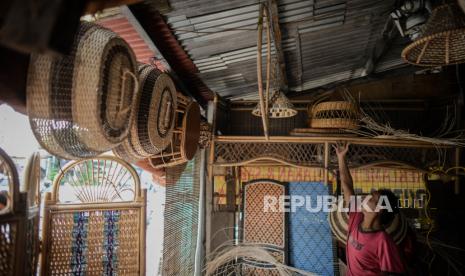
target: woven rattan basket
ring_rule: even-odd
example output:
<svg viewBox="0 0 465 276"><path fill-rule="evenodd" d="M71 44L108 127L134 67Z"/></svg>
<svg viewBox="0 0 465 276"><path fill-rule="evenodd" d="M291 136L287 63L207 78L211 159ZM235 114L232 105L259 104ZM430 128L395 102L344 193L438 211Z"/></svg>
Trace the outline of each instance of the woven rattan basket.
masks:
<svg viewBox="0 0 465 276"><path fill-rule="evenodd" d="M318 128L325 129L323 128L346 129L355 129L359 128L358 119L358 113L356 105L350 102L344 101L332 101L328 102L323 102L309 108L309 120L311 128Z"/></svg>
<svg viewBox="0 0 465 276"><path fill-rule="evenodd" d="M434 9L428 21L425 26L424 32L420 38L409 45L402 51L402 58L407 62L415 65L424 66L440 66L453 64L457 64L465 62L465 15L455 3L441 5Z"/></svg>
<svg viewBox="0 0 465 276"><path fill-rule="evenodd" d="M347 241L348 233L348 228L349 216L347 212L332 211L329 215L329 219L332 232L338 241L346 245ZM408 224L404 216L399 212L394 218L390 225L385 230L393 239L397 244L400 244L406 236L408 228Z"/></svg>
<svg viewBox="0 0 465 276"><path fill-rule="evenodd" d="M132 112L133 101L138 87L135 57L133 52L124 40L109 30L92 23L82 22L76 35L70 55L62 56L38 55L32 56L29 69L27 88L27 106L32 130L42 147L51 153L66 159L79 159L95 156L103 152L110 150L116 146L128 135Z"/></svg>
<svg viewBox="0 0 465 276"><path fill-rule="evenodd" d="M149 65L139 65L139 79L140 89L134 104L134 110L135 114L128 138L120 145L114 149L114 153L120 157L130 162L135 162L161 152L164 149L170 144L172 138L175 119L174 119L177 106L177 99L175 86L169 75L158 70L154 67Z"/></svg>

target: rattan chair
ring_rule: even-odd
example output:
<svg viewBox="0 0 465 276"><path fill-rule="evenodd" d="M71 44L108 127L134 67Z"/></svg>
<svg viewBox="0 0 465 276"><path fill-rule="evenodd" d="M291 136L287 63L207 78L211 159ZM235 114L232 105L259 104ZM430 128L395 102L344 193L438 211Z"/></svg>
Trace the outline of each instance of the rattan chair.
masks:
<svg viewBox="0 0 465 276"><path fill-rule="evenodd" d="M103 156L96 158L70 162L61 170L54 181L52 192L46 194L43 223L43 242L41 266L41 275L145 275L145 242L146 220L146 189L142 190L137 172L126 162L111 156Z"/></svg>
<svg viewBox="0 0 465 276"><path fill-rule="evenodd" d="M35 154L31 159L26 169L25 182L25 191L20 191L19 180L15 165L4 151L0 148L0 172L6 179L9 188L8 193L8 203L0 215L0 276L12 276L35 275L37 267L37 263L39 250L38 227L39 221L39 204L40 200L38 186L33 184L39 183L40 177L39 157Z"/></svg>

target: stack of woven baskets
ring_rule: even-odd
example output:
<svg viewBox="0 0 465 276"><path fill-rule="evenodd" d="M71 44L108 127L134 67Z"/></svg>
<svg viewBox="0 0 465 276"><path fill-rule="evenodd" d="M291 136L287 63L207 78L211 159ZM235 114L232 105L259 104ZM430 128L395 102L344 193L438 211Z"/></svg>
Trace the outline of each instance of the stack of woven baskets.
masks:
<svg viewBox="0 0 465 276"><path fill-rule="evenodd" d="M129 162L136 162L158 154L173 144L174 133L178 131L175 127L176 118L180 112L177 101L179 97L171 77L152 66L144 64L138 66L133 51L123 39L113 32L93 23L81 22L70 53L63 56L33 55L30 63L27 87L27 105L31 128L40 145L52 154L62 158L76 160L95 157L105 152L113 150L115 154Z"/></svg>

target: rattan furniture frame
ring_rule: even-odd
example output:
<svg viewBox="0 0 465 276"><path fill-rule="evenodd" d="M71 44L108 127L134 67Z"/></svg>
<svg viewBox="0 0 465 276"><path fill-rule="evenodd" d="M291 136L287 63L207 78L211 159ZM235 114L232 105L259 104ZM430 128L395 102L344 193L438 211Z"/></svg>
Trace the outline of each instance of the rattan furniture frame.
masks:
<svg viewBox="0 0 465 276"><path fill-rule="evenodd" d="M40 199L37 185L26 185L26 191L21 192L18 174L15 166L13 162L1 148L0 153L3 165L8 166L11 173L11 181L9 181L10 191L11 195L10 199L12 203L10 208L7 213L0 215L0 276L12 276L35 275L36 273L39 250L38 225L39 225L39 205ZM37 184L39 180L39 174L28 173L40 169L38 161L41 157L33 156L34 161L29 163L26 172L25 178L29 179L25 182L30 184L32 179ZM34 199L32 203L28 198ZM33 196L28 197L28 194Z"/></svg>

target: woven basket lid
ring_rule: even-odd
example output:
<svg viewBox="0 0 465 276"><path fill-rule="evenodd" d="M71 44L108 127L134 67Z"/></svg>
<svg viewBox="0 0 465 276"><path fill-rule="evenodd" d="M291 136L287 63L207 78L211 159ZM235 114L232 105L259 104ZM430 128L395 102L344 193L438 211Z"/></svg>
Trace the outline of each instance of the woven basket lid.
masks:
<svg viewBox="0 0 465 276"><path fill-rule="evenodd" d="M346 246L348 234L348 230L349 214L345 212L334 211L329 213L329 220L332 232L337 239ZM405 217L400 213L396 214L396 215L391 223L385 230L393 239L397 244L400 244L407 234L407 230L408 226Z"/></svg>
<svg viewBox="0 0 465 276"><path fill-rule="evenodd" d="M440 66L453 64L457 64L465 62L465 15L455 3L440 5L434 9L430 17L425 25L424 30L421 37L406 47L402 52L402 58L407 62L415 65L424 66Z"/></svg>
<svg viewBox="0 0 465 276"><path fill-rule="evenodd" d="M36 55L32 57L29 69L27 91L29 116L33 132L41 145L51 153L66 159L77 159L95 156L111 149L120 143L128 134L134 96L137 88L135 55L125 41L109 30L92 23L82 22L76 35L72 49L69 55L62 56Z"/></svg>
<svg viewBox="0 0 465 276"><path fill-rule="evenodd" d="M280 90L276 90L270 100L268 110L268 118L287 118L295 116L297 113L293 105L285 95ZM253 115L257 116L261 116L260 102L259 102L252 112Z"/></svg>
<svg viewBox="0 0 465 276"><path fill-rule="evenodd" d="M19 180L16 168L11 158L0 148L0 172L1 188L0 192L7 197L7 202L6 206L2 209L0 209L0 215L11 213L15 210L14 209L21 206L14 206L18 202L19 196Z"/></svg>

